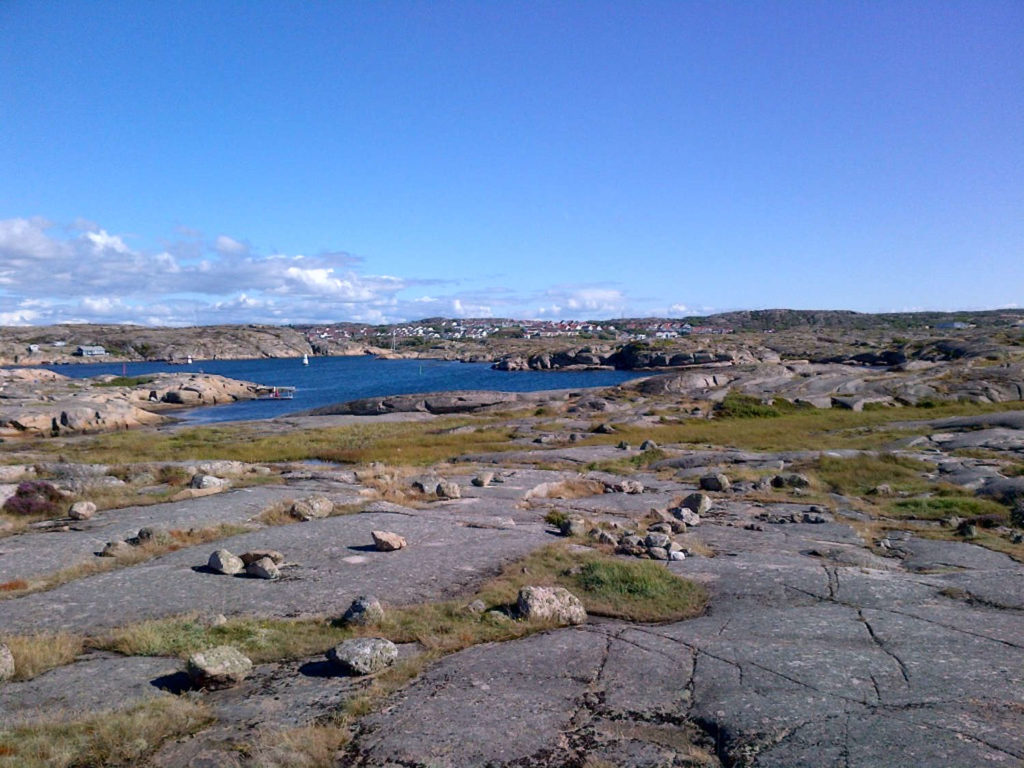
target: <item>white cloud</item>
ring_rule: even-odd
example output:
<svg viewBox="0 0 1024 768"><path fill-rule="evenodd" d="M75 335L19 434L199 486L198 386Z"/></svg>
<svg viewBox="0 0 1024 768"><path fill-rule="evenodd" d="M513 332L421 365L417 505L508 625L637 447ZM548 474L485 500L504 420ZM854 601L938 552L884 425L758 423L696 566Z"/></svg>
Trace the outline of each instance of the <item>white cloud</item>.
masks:
<svg viewBox="0 0 1024 768"><path fill-rule="evenodd" d="M243 255L249 253L249 248L246 244L225 235L220 235L215 239L214 249L219 253L224 254Z"/></svg>
<svg viewBox="0 0 1024 768"><path fill-rule="evenodd" d="M625 315L628 310L628 302L624 293L618 289L602 286L562 286L544 292L544 300L552 303L538 307L537 312L541 317L562 317L574 319L599 319Z"/></svg>

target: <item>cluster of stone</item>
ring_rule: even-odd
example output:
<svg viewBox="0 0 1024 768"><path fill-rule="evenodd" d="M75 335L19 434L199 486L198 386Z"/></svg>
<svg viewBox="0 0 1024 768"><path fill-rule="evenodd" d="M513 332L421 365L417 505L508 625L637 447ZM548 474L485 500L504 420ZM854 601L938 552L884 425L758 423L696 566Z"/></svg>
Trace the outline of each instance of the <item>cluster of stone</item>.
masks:
<svg viewBox="0 0 1024 768"><path fill-rule="evenodd" d="M412 482L412 488L426 496L433 497L440 499L457 499L461 498L461 488L456 482L443 478L431 476L418 478ZM482 487L491 481L489 479L479 486ZM476 480L473 485L477 485ZM493 479L493 473L490 478Z"/></svg>
<svg viewBox="0 0 1024 768"><path fill-rule="evenodd" d="M271 580L279 579L281 575L280 568L284 562L284 555L276 550L254 550L245 552L238 556L225 549L219 549L210 555L207 565L208 569L213 572L224 575L244 575L256 578Z"/></svg>

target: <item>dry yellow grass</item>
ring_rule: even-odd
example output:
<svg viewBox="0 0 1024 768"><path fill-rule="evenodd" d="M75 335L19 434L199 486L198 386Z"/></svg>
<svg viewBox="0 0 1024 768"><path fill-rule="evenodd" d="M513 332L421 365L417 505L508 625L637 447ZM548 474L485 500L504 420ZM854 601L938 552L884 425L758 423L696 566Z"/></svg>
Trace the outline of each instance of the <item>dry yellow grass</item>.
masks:
<svg viewBox="0 0 1024 768"><path fill-rule="evenodd" d="M0 731L0 768L44 768L129 767L143 764L147 756L166 740L196 732L214 720L205 705L191 699L167 696L147 701L122 709L96 713L76 720L42 720Z"/></svg>
<svg viewBox="0 0 1024 768"><path fill-rule="evenodd" d="M12 635L0 636L0 641L7 645L13 655L15 664L15 680L29 680L50 669L68 664L74 661L84 650L84 639L80 636L67 633L36 633L29 635Z"/></svg>

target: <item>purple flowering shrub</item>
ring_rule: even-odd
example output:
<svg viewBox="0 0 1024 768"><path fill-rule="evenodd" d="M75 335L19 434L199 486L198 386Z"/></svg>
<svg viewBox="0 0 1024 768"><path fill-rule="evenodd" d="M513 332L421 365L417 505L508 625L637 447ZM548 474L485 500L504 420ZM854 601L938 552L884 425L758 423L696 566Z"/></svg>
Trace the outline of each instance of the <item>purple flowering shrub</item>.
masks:
<svg viewBox="0 0 1024 768"><path fill-rule="evenodd" d="M9 514L23 516L54 516L58 514L59 504L62 498L61 494L52 484L42 481L26 481L19 484L14 495L3 504L3 511Z"/></svg>

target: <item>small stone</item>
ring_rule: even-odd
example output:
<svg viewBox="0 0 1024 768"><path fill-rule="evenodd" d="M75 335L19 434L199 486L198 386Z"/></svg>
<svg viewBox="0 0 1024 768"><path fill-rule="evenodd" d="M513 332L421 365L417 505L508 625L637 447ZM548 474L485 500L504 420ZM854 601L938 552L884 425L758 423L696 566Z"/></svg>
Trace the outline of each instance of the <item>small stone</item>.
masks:
<svg viewBox="0 0 1024 768"><path fill-rule="evenodd" d="M685 552L681 551L672 551L669 555L670 560L674 561L678 561L685 560L686 556Z"/></svg>
<svg viewBox="0 0 1024 768"><path fill-rule="evenodd" d="M192 654L187 661L187 672L197 687L209 689L218 689L232 687L242 682L252 669L252 662L232 646L225 645Z"/></svg>
<svg viewBox="0 0 1024 768"><path fill-rule="evenodd" d="M671 537L663 533L653 532L652 533L648 533L644 540L644 544L648 549L653 548L663 548L667 549L671 541Z"/></svg>
<svg viewBox="0 0 1024 768"><path fill-rule="evenodd" d="M72 504L68 512L68 517L74 520L87 520L91 519L97 510L96 504L90 501L79 501Z"/></svg>
<svg viewBox="0 0 1024 768"><path fill-rule="evenodd" d="M283 553L275 550L265 549L258 549L245 552L238 556L246 566L263 558L270 558L276 565L280 566L285 560Z"/></svg>
<svg viewBox="0 0 1024 768"><path fill-rule="evenodd" d="M669 534L673 532L671 524L667 522L659 522L648 527L648 532L657 533Z"/></svg>
<svg viewBox="0 0 1024 768"><path fill-rule="evenodd" d="M483 472L474 477L471 482L474 487L486 487L491 484L494 478L494 472Z"/></svg>
<svg viewBox="0 0 1024 768"><path fill-rule="evenodd" d="M378 623L384 620L385 614L382 605L375 596L364 595L356 598L351 604L342 617L341 622L348 625L358 625L363 626Z"/></svg>
<svg viewBox="0 0 1024 768"><path fill-rule="evenodd" d="M638 481L626 479L612 485L612 491L633 495L640 494L644 492L644 484Z"/></svg>
<svg viewBox="0 0 1024 768"><path fill-rule="evenodd" d="M15 675L15 661L12 653L6 644L0 643L0 683L9 680Z"/></svg>
<svg viewBox="0 0 1024 768"><path fill-rule="evenodd" d="M483 600L478 599L473 601L466 606L467 611L474 614L483 614L486 610L486 605Z"/></svg>
<svg viewBox="0 0 1024 768"><path fill-rule="evenodd" d="M457 499L461 498L461 491L460 486L455 482L447 479L443 479L438 482L436 493L439 498Z"/></svg>
<svg viewBox="0 0 1024 768"><path fill-rule="evenodd" d="M369 675L386 668L395 662L398 655L397 647L389 640L382 638L355 638L344 641L327 652L327 657L331 663L338 667L343 671L355 675Z"/></svg>
<svg viewBox="0 0 1024 768"><path fill-rule="evenodd" d="M245 566L245 573L250 576L261 579L274 580L280 578L280 572L278 567L270 557L264 557L252 562Z"/></svg>
<svg viewBox="0 0 1024 768"><path fill-rule="evenodd" d="M440 482L439 478L433 477L421 477L412 482L413 489L426 495L437 496L438 487Z"/></svg>
<svg viewBox="0 0 1024 768"><path fill-rule="evenodd" d="M630 450L630 444L626 441L620 441L616 446L618 450Z"/></svg>
<svg viewBox="0 0 1024 768"><path fill-rule="evenodd" d="M230 485L230 480L207 474L194 474L190 481L190 488L204 490L211 489L224 488Z"/></svg>
<svg viewBox="0 0 1024 768"><path fill-rule="evenodd" d="M641 443L640 448L641 451L646 451L657 450L659 447L657 443L650 439L646 439Z"/></svg>
<svg viewBox="0 0 1024 768"><path fill-rule="evenodd" d="M559 526L560 533L565 536L579 536L584 534L586 530L586 522L583 518L577 517L571 517L561 522Z"/></svg>
<svg viewBox="0 0 1024 768"><path fill-rule="evenodd" d="M869 491L870 494L880 496L887 497L893 495L893 488L888 484L881 484L876 486Z"/></svg>
<svg viewBox="0 0 1024 768"><path fill-rule="evenodd" d="M102 557L116 557L126 555L132 552L132 547L126 542L122 540L115 540L107 543L99 554Z"/></svg>
<svg viewBox="0 0 1024 768"><path fill-rule="evenodd" d="M595 433L600 434L613 434L617 431L611 425L606 423L602 423L592 431Z"/></svg>
<svg viewBox="0 0 1024 768"><path fill-rule="evenodd" d="M563 587L550 587L528 586L520 589L517 601L518 614L526 620L553 621L560 624L581 624L586 621L586 612L579 598Z"/></svg>
<svg viewBox="0 0 1024 768"><path fill-rule="evenodd" d="M804 475L797 473L790 473L785 475L777 475L772 478L771 483L772 487L777 488L807 488L810 484L810 480Z"/></svg>
<svg viewBox="0 0 1024 768"><path fill-rule="evenodd" d="M809 512L805 512L802 516L802 522L810 524L822 524L827 522L827 520L823 515Z"/></svg>
<svg viewBox="0 0 1024 768"><path fill-rule="evenodd" d="M597 528L593 528L588 534L589 537L596 542L594 543L614 546L618 543L615 537L607 531Z"/></svg>
<svg viewBox="0 0 1024 768"><path fill-rule="evenodd" d="M396 551L406 547L407 543L405 538L395 533L386 531L372 531L371 533L376 549L383 552Z"/></svg>
<svg viewBox="0 0 1024 768"><path fill-rule="evenodd" d="M695 526L700 524L701 519L699 514L688 507L682 506L683 507L674 508L672 511L676 518L678 520L687 526Z"/></svg>
<svg viewBox="0 0 1024 768"><path fill-rule="evenodd" d="M294 517L302 521L308 521L325 518L329 516L333 510L334 504L330 499L322 495L315 495L295 501L288 512Z"/></svg>
<svg viewBox="0 0 1024 768"><path fill-rule="evenodd" d="M668 522L672 534L681 534L686 532L688 527L686 523L681 520L674 519Z"/></svg>
<svg viewBox="0 0 1024 768"><path fill-rule="evenodd" d="M657 508L651 508L645 517L645 519L657 522L669 522L672 518L671 514L665 510Z"/></svg>
<svg viewBox="0 0 1024 768"><path fill-rule="evenodd" d="M713 502L711 498L703 493L692 493L685 497L681 503L681 507L690 510L698 515L706 514L713 507Z"/></svg>
<svg viewBox="0 0 1024 768"><path fill-rule="evenodd" d="M670 555L669 551L665 548L661 547L648 547L648 554L652 559L665 561L669 559Z"/></svg>
<svg viewBox="0 0 1024 768"><path fill-rule="evenodd" d="M729 478L723 473L713 473L700 477L699 484L701 490L716 492L725 492L729 490L731 486Z"/></svg>
<svg viewBox="0 0 1024 768"><path fill-rule="evenodd" d="M226 575L232 575L240 573L245 568L245 564L242 559L234 555L225 549L220 549L212 553L207 564L209 569L218 573Z"/></svg>

